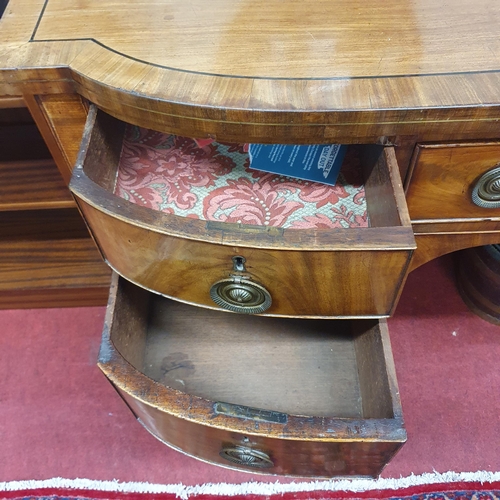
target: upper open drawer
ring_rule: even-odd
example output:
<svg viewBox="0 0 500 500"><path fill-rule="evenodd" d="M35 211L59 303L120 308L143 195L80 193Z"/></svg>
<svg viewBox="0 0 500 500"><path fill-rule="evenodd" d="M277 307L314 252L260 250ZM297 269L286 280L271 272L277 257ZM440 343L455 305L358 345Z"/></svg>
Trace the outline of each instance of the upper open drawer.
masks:
<svg viewBox="0 0 500 500"><path fill-rule="evenodd" d="M132 127L92 107L90 112L79 157L70 186L107 261L119 274L146 288L176 299L207 307L273 315L324 317L388 316L393 307L415 244L393 149L374 146L350 147L342 168L340 185L330 187L248 170L246 154L239 145L213 144L198 149L194 141Z"/></svg>

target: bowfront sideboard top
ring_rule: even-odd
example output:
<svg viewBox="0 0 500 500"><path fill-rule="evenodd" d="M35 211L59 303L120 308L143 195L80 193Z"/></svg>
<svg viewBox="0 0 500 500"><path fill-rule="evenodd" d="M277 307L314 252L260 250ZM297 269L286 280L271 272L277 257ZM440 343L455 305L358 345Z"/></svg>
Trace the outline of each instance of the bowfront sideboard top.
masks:
<svg viewBox="0 0 500 500"><path fill-rule="evenodd" d="M19 93L19 84L30 85L34 94L38 82L51 83L54 94L66 85L120 119L192 137L212 137L244 142L352 142L396 135L418 136L422 140L439 140L448 136L457 139L497 137L500 112L500 3L496 0L440 2L433 0L388 1L362 0L213 0L161 0L114 2L106 0L10 0L0 23L0 94Z"/></svg>

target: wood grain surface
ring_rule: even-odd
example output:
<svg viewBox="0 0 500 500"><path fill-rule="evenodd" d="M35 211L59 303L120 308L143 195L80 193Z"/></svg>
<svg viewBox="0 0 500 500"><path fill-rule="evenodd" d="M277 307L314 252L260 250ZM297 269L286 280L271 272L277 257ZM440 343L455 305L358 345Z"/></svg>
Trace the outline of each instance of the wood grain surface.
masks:
<svg viewBox="0 0 500 500"><path fill-rule="evenodd" d="M382 76L463 72L464 61L469 71L492 70L490 56L483 53L487 43L492 53L500 51L500 43L491 16L499 15L495 4L484 1L477 3L461 0L456 1L453 9L425 0L410 3L388 2L382 5L366 0L316 0L313 4L306 2L268 0L254 2L247 0L215 0L209 3L200 0L114 4L112 9L102 0L86 1L84 10L80 0L49 0L33 36L33 41L44 40L91 39L124 56L157 66L174 68L178 71L216 75L306 79L349 78L377 75ZM482 28L481 38L470 38L471 31ZM467 41L458 53L455 43ZM434 45L423 46L428 41Z"/></svg>
<svg viewBox="0 0 500 500"><path fill-rule="evenodd" d="M16 109L23 108L26 106L24 100L21 96L13 96L9 97L0 97L0 109Z"/></svg>
<svg viewBox="0 0 500 500"><path fill-rule="evenodd" d="M74 185L82 209L108 262L126 277L156 291L210 308L209 285L231 273L231 256L245 255L252 278L270 288L274 301L270 313L307 317L391 314L408 271L438 255L469 246L498 241L498 222L466 208L461 197L489 153L475 149L466 160L447 150L438 159L424 142L498 141L500 112L500 5L497 0L415 1L336 0L187 1L131 0L120 4L105 0L10 0L0 23L0 108L27 105L66 183L75 162L87 112L87 99L123 122L195 138L209 137L230 142L375 144L386 147L373 168L364 171L373 227L363 231L284 232L202 224L198 221L175 221L172 217L131 206L111 195L121 128L93 137L106 148L94 150L84 141ZM197 308L198 330L191 345L182 343L194 316L178 303L158 313L177 334L166 338L157 328L148 356L158 381L187 348L198 371L158 383L140 371L147 356L149 294L115 278L99 365L144 424L158 438L187 453L221 464L220 447L242 445L268 453L275 462L272 472L316 476L377 475L406 439L385 322L357 323L350 342L345 331L332 339L322 320L317 320L311 343L294 337L294 327L282 329L277 318L251 318L274 331L267 340L264 326L248 348L256 357L259 344L267 346L256 368L264 371L282 337L286 345L278 391L271 394L282 412L303 412L302 404L322 415L305 418L287 413L287 426L215 413L212 398L225 397L243 404L244 374L238 373L234 384L204 384L203 369L211 377L226 376L225 366L218 365L214 345L230 342L235 369L250 335L249 324L233 337L241 317ZM64 284L69 279L89 303L103 291L110 272L91 250L92 240L78 236L81 228L69 225L64 208L59 225L42 226L40 217L18 226L21 214L1 222L0 304L8 305L25 296L25 306L46 304L33 290L49 287L45 297L74 301ZM415 242L399 173L405 174L415 145L431 154L414 162L407 188L418 248L410 265ZM218 315L215 342L205 346L202 329L211 313ZM267 380L259 373L248 402L270 407L261 397ZM326 398L298 383L304 375L318 382ZM285 396L289 381L305 399L294 402ZM193 394L170 387L181 380L193 384ZM349 385L335 391L333 405L327 382L338 389L336 376ZM87 157L96 161L84 173L81 166ZM339 351L340 361L328 357L328 348ZM326 370L318 375L313 369L317 360ZM233 326L224 331L226 318Z"/></svg>
<svg viewBox="0 0 500 500"><path fill-rule="evenodd" d="M109 287L110 273L88 232L69 191L30 113L30 108L41 114L38 104L33 109L34 96L26 97L0 98L0 308L66 307L102 305L106 303ZM58 111L63 122L59 128L64 129L68 137L70 120L63 120L65 107ZM80 96L72 95L70 99L77 99L81 106ZM64 171L68 176L70 172L66 166ZM55 142L50 132L49 141Z"/></svg>
<svg viewBox="0 0 500 500"><path fill-rule="evenodd" d="M64 180L68 183L77 157L87 116L87 109L79 95L75 94L56 94L52 95L25 95L25 100L39 130L45 141Z"/></svg>
<svg viewBox="0 0 500 500"><path fill-rule="evenodd" d="M445 233L433 232L425 234L415 234L415 238L417 243L417 248L414 252L409 271L411 271L424 264L440 256L468 248L475 247L483 245L496 244L500 242L499 231L485 232L473 232L469 231L464 233L456 232L451 232Z"/></svg>
<svg viewBox="0 0 500 500"><path fill-rule="evenodd" d="M463 251L458 254L458 272L457 274L458 288L463 299L470 309L476 314L487 321L500 326L500 245L488 245L469 249Z"/></svg>
<svg viewBox="0 0 500 500"><path fill-rule="evenodd" d="M137 124L184 135L259 142L309 142L356 141L394 135L419 135L427 140L438 140L447 134L455 134L455 139L472 138L479 129L483 138L494 137L500 102L497 91L500 80L499 4L494 0L458 0L452 5L420 0L402 4L398 1L322 0L313 3L275 0L258 2L218 0L209 4L196 0L185 2L130 1L123 5L94 0L82 4L76 0L11 0L2 21L0 44L0 86L9 94L15 81L35 95L41 87L39 81L49 82L53 89L65 83L116 116Z"/></svg>
<svg viewBox="0 0 500 500"><path fill-rule="evenodd" d="M34 160L21 162L0 162L0 210L19 210L34 209L63 208L75 207L75 203L53 160Z"/></svg>
<svg viewBox="0 0 500 500"><path fill-rule="evenodd" d="M22 240L0 241L0 307L5 308L62 307L71 307L87 305L101 305L105 304L109 288L110 271L99 257L91 239L75 239L45 240L30 241Z"/></svg>
<svg viewBox="0 0 500 500"><path fill-rule="evenodd" d="M421 223L451 220L464 221L500 221L500 208L482 208L474 204L472 200L472 191L479 178L487 172L500 165L500 142L476 143L424 144L417 147L406 183L406 195L409 212L413 223ZM481 224L481 229L485 230L491 225Z"/></svg>

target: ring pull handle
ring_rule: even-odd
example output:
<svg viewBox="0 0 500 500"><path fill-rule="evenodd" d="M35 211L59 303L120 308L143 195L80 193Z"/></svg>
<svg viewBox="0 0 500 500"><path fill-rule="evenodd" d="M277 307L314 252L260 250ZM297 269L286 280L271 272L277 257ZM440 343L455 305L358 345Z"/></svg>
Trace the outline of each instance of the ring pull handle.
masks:
<svg viewBox="0 0 500 500"><path fill-rule="evenodd" d="M274 464L270 457L264 452L241 446L235 446L224 447L220 452L220 456L230 462L240 465L256 468L267 468L274 467Z"/></svg>
<svg viewBox="0 0 500 500"><path fill-rule="evenodd" d="M234 312L248 314L258 314L268 310L272 303L272 299L270 293L261 285L248 278L233 275L229 278L218 281L211 286L210 295L213 301L218 305L223 308Z"/></svg>
<svg viewBox="0 0 500 500"><path fill-rule="evenodd" d="M500 208L500 165L499 165L482 175L476 183L472 192L472 200L475 205L484 208Z"/></svg>

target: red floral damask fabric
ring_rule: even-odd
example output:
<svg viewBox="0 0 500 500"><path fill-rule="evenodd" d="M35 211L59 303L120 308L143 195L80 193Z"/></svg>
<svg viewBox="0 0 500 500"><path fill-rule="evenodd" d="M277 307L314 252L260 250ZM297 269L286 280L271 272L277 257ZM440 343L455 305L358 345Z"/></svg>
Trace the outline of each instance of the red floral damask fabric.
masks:
<svg viewBox="0 0 500 500"><path fill-rule="evenodd" d="M343 166L336 187L258 171L250 168L246 145L202 141L151 131L129 125L123 147L115 191L118 196L139 205L180 216L205 220L299 229L318 228L367 227L369 224L358 160L351 157L349 165Z"/></svg>

